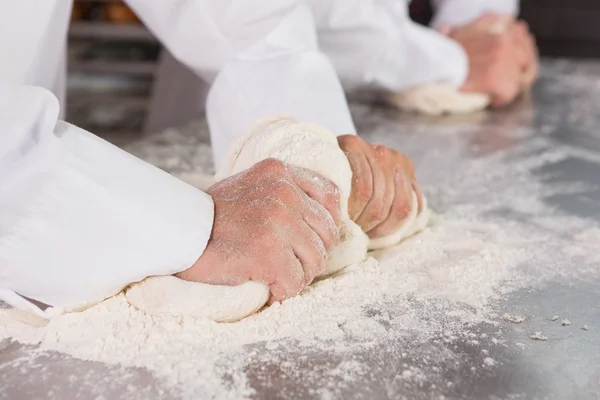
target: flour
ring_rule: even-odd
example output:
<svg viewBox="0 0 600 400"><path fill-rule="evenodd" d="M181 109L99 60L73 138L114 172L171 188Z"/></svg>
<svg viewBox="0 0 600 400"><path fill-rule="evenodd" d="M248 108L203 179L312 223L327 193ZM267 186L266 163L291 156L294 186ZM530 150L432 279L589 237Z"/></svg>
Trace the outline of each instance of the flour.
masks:
<svg viewBox="0 0 600 400"><path fill-rule="evenodd" d="M538 288L558 278L566 282L600 278L600 265L591 259L595 222L563 213L547 201L564 188L560 185L547 183L533 172L580 155L581 150L555 149L550 141L535 139L520 149L507 149L494 155L458 161L446 155L463 151L455 141L449 140L443 151L432 150L415 159L423 187L431 203L440 215L436 224L398 247L372 254L374 258L348 268L332 278L320 281L298 296L234 324L219 324L203 319L151 317L129 306L122 295L81 313L61 316L40 329L28 326L0 315L0 337L40 346L36 357L44 358L53 350L85 360L101 361L112 365L145 368L181 398L251 398L257 385L268 391L271 379L285 379L306 383L307 388L289 389L289 397L341 398L358 383L388 377L381 394L393 399L402 388L426 388L433 398L456 384L450 377L459 375L463 354L452 347L454 343L468 343L481 354L480 366L486 361L481 349L502 344L500 316L514 309L502 309L502 297L521 288ZM515 347L525 348L524 342L537 327L529 327ZM416 140L403 143L408 153L423 146ZM577 264L561 248L577 249ZM98 385L98 393L103 393L105 382L88 381L88 385ZM496 327L493 334L481 332L481 325ZM549 340L541 333L533 340Z"/></svg>
<svg viewBox="0 0 600 400"><path fill-rule="evenodd" d="M352 171L345 154L339 147L335 134L322 127L299 122L286 116L260 120L235 142L225 165L215 177L216 182L246 170L260 162L270 158L281 160L292 166L311 170L331 180L335 185L339 194L341 213L340 241L328 255L325 267L315 278L327 277L348 266L366 260L367 249L379 249L392 246L421 231L427 226L430 214L425 196L419 213L417 194L412 192L412 209L397 231L387 236L371 240L348 215L348 203L351 191ZM204 317L217 322L235 322L255 312L267 303L270 288L262 282L247 282L238 286L224 286L184 281L168 275L148 278L131 286L125 293L128 302L140 310L152 315L168 315L184 317ZM331 229L337 229L330 216Z"/></svg>

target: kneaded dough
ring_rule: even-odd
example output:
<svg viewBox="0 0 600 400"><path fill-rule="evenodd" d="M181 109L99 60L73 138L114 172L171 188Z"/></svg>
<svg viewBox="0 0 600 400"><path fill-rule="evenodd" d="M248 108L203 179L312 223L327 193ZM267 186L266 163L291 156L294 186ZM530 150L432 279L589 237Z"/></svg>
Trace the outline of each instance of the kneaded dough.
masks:
<svg viewBox="0 0 600 400"><path fill-rule="evenodd" d="M187 281L171 276L158 276L148 278L141 282L132 286L126 293L127 301L135 307L153 315L190 316L201 318L206 318L219 322L234 322L257 311L266 304L269 297L269 290L265 285L259 282L250 281L238 286L230 286L212 285Z"/></svg>
<svg viewBox="0 0 600 400"><path fill-rule="evenodd" d="M299 123L287 116L262 120L236 142L226 164L215 176L215 182L243 171L268 158L276 158L292 165L312 170L335 182L340 192L341 214L340 242L329 255L325 270L316 277L328 276L347 266L364 260L368 250L395 245L405 238L424 228L430 215L424 200L423 211L417 215L417 198L413 192L413 210L399 231L387 237L370 241L358 225L351 221L348 214L348 202L351 191L352 171L345 155L338 145L336 136L331 132L317 125ZM234 322L259 310L269 298L269 286L258 282L250 282L237 286L223 286L189 282L173 277L152 277L133 285L125 293L130 304L150 314L161 315L205 317L218 322Z"/></svg>
<svg viewBox="0 0 600 400"><path fill-rule="evenodd" d="M415 87L399 93L391 94L388 99L390 103L402 110L412 112L416 112L431 115L456 114L463 114L470 113L482 110L488 107L491 101L488 95L480 93L464 93L449 85L439 84L429 84Z"/></svg>

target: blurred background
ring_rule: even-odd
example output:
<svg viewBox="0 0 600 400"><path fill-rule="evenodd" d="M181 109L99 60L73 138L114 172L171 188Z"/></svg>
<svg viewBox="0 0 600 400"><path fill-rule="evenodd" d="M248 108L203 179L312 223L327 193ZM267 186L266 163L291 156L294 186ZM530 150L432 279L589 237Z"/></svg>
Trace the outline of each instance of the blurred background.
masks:
<svg viewBox="0 0 600 400"><path fill-rule="evenodd" d="M182 126L202 116L207 86L180 64L164 49L127 6L118 0L75 0L69 34L67 120L117 143L175 126ZM600 58L600 0L522 0L521 5L521 17L527 21L536 37L542 56L553 57ZM413 18L422 23L428 23L430 10L428 0L415 0L410 7Z"/></svg>

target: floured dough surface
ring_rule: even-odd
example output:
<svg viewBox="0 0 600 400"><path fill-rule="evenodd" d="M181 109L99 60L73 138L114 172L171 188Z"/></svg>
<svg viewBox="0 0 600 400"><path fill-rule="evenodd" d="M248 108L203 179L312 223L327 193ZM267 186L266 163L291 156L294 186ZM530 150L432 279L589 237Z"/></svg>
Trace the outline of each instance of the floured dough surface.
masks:
<svg viewBox="0 0 600 400"><path fill-rule="evenodd" d="M192 316L222 322L234 322L259 310L267 301L269 297L268 287L262 283L250 281L238 286L225 286L204 284L186 281L170 276L148 277L141 283L133 285L126 293L127 301L137 308L155 315L168 315L177 317Z"/></svg>
<svg viewBox="0 0 600 400"><path fill-rule="evenodd" d="M336 184L340 192L341 218L341 241L330 253L324 271L316 277L322 277L330 275L349 265L361 262L366 258L367 250L394 245L426 226L429 215L426 204L423 212L417 215L417 198L413 193L413 210L398 233L371 242L365 233L348 217L348 201L351 193L352 173L348 160L338 145L336 136L331 132L319 126L301 123L286 117L260 120L255 126L236 142L226 164L215 176L215 182L243 171L268 158L275 158L292 165L309 169L329 179ZM269 297L268 285L257 282L250 282L237 286L223 286L189 282L173 277L152 277L132 286L126 293L127 300L137 308L152 315L163 315L204 317L219 322L230 322L239 320L255 312L265 305Z"/></svg>

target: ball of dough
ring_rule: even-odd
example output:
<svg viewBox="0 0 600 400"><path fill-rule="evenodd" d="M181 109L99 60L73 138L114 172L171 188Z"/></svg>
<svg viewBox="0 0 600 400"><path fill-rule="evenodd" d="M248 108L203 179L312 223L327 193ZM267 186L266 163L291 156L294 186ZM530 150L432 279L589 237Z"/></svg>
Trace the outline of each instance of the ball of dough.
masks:
<svg viewBox="0 0 600 400"><path fill-rule="evenodd" d="M226 164L215 177L215 182L243 171L268 158L275 158L295 166L309 169L329 179L337 185L340 193L341 216L340 243L331 251L324 270L317 277L328 276L349 265L364 261L369 247L373 249L395 244L425 227L429 215L425 205L423 213L417 215L417 197L413 193L413 210L399 231L388 237L370 241L358 225L351 221L348 214L348 201L351 193L352 171L346 156L338 145L336 136L331 132L316 125L300 123L288 117L279 117L260 121L236 142ZM223 286L185 281L175 277L150 277L126 290L126 297L130 304L143 311L155 315L203 317L219 322L233 322L252 314L265 305L269 297L268 285L257 282L248 282L238 286Z"/></svg>

